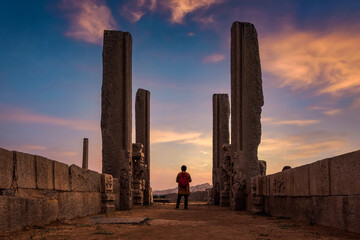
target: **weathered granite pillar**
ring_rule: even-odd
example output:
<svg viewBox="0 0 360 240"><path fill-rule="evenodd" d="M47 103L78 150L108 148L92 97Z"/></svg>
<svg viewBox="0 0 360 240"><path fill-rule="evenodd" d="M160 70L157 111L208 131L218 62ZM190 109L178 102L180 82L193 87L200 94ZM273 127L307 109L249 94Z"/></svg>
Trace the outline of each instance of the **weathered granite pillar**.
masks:
<svg viewBox="0 0 360 240"><path fill-rule="evenodd" d="M222 151L223 144L229 144L229 118L230 112L229 99L228 94L214 94L213 97L213 179L212 177L213 183L213 191L214 205L220 205L221 179L221 173L222 175L221 165L223 156Z"/></svg>
<svg viewBox="0 0 360 240"><path fill-rule="evenodd" d="M231 208L234 210L246 210L246 197L250 192L251 189L245 187L250 185L250 178L259 175L259 169L257 152L261 139L261 126L260 119L263 103L262 80L257 35L254 25L250 23L238 22L234 22L231 29L231 141L232 163L231 198Z"/></svg>
<svg viewBox="0 0 360 240"><path fill-rule="evenodd" d="M89 139L85 138L83 140L83 152L82 167L84 169L88 169L88 140Z"/></svg>
<svg viewBox="0 0 360 240"><path fill-rule="evenodd" d="M134 143L136 144L132 144L133 149L132 154L133 152L132 159L133 163L132 165L133 167L132 172L133 176L132 185L132 193L133 201L132 201L134 205L144 205L144 193L146 182L144 178L147 169L144 158L143 148L143 144L139 143Z"/></svg>
<svg viewBox="0 0 360 240"><path fill-rule="evenodd" d="M137 94L136 92L135 113L136 137L136 143L140 143L143 144L144 161L146 166L146 169L144 173L145 183L145 187L143 199L143 205L151 205L151 200L150 177L150 92L146 90L142 89L138 89Z"/></svg>
<svg viewBox="0 0 360 240"><path fill-rule="evenodd" d="M103 60L102 106L101 124L102 136L102 142L103 146L102 153L103 173L111 174L115 178L119 179L120 187L120 210L127 210L131 208L131 173L132 151L132 38L129 32L114 31L104 30Z"/></svg>

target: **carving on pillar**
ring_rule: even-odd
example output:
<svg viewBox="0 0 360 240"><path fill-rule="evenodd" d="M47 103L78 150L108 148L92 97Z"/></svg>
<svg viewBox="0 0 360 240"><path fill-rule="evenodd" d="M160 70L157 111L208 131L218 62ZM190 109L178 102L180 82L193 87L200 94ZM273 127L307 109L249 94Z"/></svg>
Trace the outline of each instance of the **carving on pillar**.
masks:
<svg viewBox="0 0 360 240"><path fill-rule="evenodd" d="M132 169L132 177L133 175L132 184L132 200L134 205L143 205L144 201L145 180L144 178L147 167L144 160L143 145L138 143L134 144L133 144Z"/></svg>
<svg viewBox="0 0 360 240"><path fill-rule="evenodd" d="M113 176L109 174L102 174L101 177L101 193L102 191L101 198L101 212L104 213L110 213L115 211L115 195L113 192Z"/></svg>
<svg viewBox="0 0 360 240"><path fill-rule="evenodd" d="M223 144L222 150L222 157L223 155L222 161L220 165L221 169L220 190L220 205L223 206L229 206L230 204L230 193L231 163L231 145L229 144Z"/></svg>

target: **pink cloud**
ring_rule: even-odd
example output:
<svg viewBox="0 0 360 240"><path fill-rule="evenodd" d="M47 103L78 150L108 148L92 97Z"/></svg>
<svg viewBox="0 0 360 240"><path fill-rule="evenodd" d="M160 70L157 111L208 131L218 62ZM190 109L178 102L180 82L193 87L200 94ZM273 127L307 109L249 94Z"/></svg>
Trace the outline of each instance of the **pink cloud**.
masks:
<svg viewBox="0 0 360 240"><path fill-rule="evenodd" d="M196 36L195 35L195 33L191 32L190 31L187 35L190 37Z"/></svg>
<svg viewBox="0 0 360 240"><path fill-rule="evenodd" d="M359 69L360 56L356 53L360 52L360 34L356 33L345 33L340 31L336 31L321 33L316 32L298 31L291 29L280 34L276 34L260 39L262 67L266 72L270 73L276 77L280 86L288 86L294 89L303 89L312 88L316 89L317 94L322 94L327 93L335 95L342 95L346 93L360 93L360 67Z"/></svg>
<svg viewBox="0 0 360 240"><path fill-rule="evenodd" d="M75 1L67 0L63 0L61 4L61 8L67 11L67 16L71 25L65 35L69 37L95 44L101 44L103 37L103 31L106 29L116 29L117 25L112 15L110 10L102 0L79 0Z"/></svg>
<svg viewBox="0 0 360 240"><path fill-rule="evenodd" d="M94 121L74 120L60 118L49 116L38 114L31 113L25 110L17 108L7 109L0 113L0 121L13 121L23 123L46 124L52 125L63 126L71 128L76 130L97 131L100 129L99 123Z"/></svg>
<svg viewBox="0 0 360 240"><path fill-rule="evenodd" d="M142 16L144 16L148 10L153 11L155 10L157 4L157 0L131 0L123 6L121 10L121 14L128 20L131 22L136 22L140 20Z"/></svg>
<svg viewBox="0 0 360 240"><path fill-rule="evenodd" d="M205 63L214 63L219 62L225 59L225 56L221 54L216 54L212 55L204 57L202 62Z"/></svg>
<svg viewBox="0 0 360 240"><path fill-rule="evenodd" d="M218 4L223 2L223 0L166 0L168 1L163 1L161 2L163 7L171 11L171 16L170 21L173 23L183 23L186 15L200 9L206 9L215 4Z"/></svg>

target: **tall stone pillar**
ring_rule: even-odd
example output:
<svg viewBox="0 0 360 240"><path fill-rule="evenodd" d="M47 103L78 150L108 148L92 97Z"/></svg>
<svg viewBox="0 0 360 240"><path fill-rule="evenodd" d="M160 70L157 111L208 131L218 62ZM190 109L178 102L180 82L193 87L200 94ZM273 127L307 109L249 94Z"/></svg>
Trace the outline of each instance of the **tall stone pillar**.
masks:
<svg viewBox="0 0 360 240"><path fill-rule="evenodd" d="M221 181L221 173L222 175L221 165L223 157L223 149L222 151L223 144L229 144L229 118L230 112L229 99L228 94L214 94L213 97L213 180L213 197L214 205L220 205L220 194L222 186Z"/></svg>
<svg viewBox="0 0 360 240"><path fill-rule="evenodd" d="M231 193L231 198L230 205L233 210L246 210L246 198L250 193L250 189L245 187L250 185L250 178L259 175L259 170L257 152L261 139L261 124L260 120L263 103L262 80L257 35L254 25L250 23L238 22L234 22L231 29L231 144L232 166Z"/></svg>
<svg viewBox="0 0 360 240"><path fill-rule="evenodd" d="M138 89L137 94L136 92L135 113L136 137L136 143L140 143L143 144L143 151L145 159L144 159L146 167L144 174L145 182L145 187L143 201L143 205L151 205L151 199L150 178L150 92L146 90L142 89Z"/></svg>
<svg viewBox="0 0 360 240"><path fill-rule="evenodd" d="M85 138L83 140L83 153L82 168L84 169L88 169L88 140L89 139Z"/></svg>
<svg viewBox="0 0 360 240"><path fill-rule="evenodd" d="M103 148L102 151L102 169L103 173L111 174L115 178L119 179L120 189L120 210L126 210L131 209L131 180L132 144L132 38L129 32L114 31L104 30L103 58L103 71L102 94L102 110L101 119L102 141Z"/></svg>

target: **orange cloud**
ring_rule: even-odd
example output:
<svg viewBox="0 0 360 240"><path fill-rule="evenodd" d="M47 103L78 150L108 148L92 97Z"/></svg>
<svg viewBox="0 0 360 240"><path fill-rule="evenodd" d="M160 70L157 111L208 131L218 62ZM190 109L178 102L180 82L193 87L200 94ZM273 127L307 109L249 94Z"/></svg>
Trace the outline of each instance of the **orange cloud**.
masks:
<svg viewBox="0 0 360 240"><path fill-rule="evenodd" d="M360 52L360 34L356 33L330 32L326 33L306 32L291 30L283 33L273 35L260 39L262 65L262 69L279 79L280 87L289 86L293 89L297 89L316 88L318 94L328 93L333 94L342 94L350 92L360 92L360 55L357 53Z"/></svg>
<svg viewBox="0 0 360 240"><path fill-rule="evenodd" d="M69 0L63 0L60 7L70 12L67 17L68 17L70 22L70 27L65 35L73 38L91 43L98 44L102 44L103 34L104 29L116 29L117 25L112 15L110 10L102 0L79 0L75 1Z"/></svg>
<svg viewBox="0 0 360 240"><path fill-rule="evenodd" d="M154 11L158 2L155 0L132 0L122 7L121 12L123 16L127 19L132 22L136 22L140 20L143 15L145 15L145 14L147 10Z"/></svg>
<svg viewBox="0 0 360 240"><path fill-rule="evenodd" d="M99 131L100 129L100 124L94 121L73 120L58 118L50 116L43 115L31 113L27 111L20 109L12 109L3 111L0 115L0 121L12 121L24 123L28 123L45 124L55 125L69 127L76 130Z"/></svg>
<svg viewBox="0 0 360 240"><path fill-rule="evenodd" d="M268 174L274 173L280 171L284 165L289 165L293 167L298 166L328 157L343 153L350 150L348 143L342 136L332 136L318 132L311 132L295 136L286 136L278 138L268 137L263 137L259 146L259 158L268 161Z"/></svg>
<svg viewBox="0 0 360 240"><path fill-rule="evenodd" d="M219 62L225 59L225 56L221 54L216 54L212 55L204 57L202 62L205 63L214 63Z"/></svg>
<svg viewBox="0 0 360 240"><path fill-rule="evenodd" d="M205 9L215 4L218 4L224 1L222 0L169 0L167 1L162 1L163 6L171 11L171 17L170 21L174 23L183 23L184 19L184 18L187 14L195 11L201 9Z"/></svg>
<svg viewBox="0 0 360 240"><path fill-rule="evenodd" d="M305 126L318 123L321 121L317 120L276 120L272 118L263 118L260 120L264 123L267 123L275 125L292 125L301 126Z"/></svg>
<svg viewBox="0 0 360 240"><path fill-rule="evenodd" d="M171 142L184 141L189 141L198 138L201 134L202 133L194 132L190 132L182 133L171 131L163 131L155 129L151 129L151 140L150 140L152 144L159 143Z"/></svg>
<svg viewBox="0 0 360 240"><path fill-rule="evenodd" d="M319 107L316 106L308 108L311 110L319 111L324 114L330 116L332 116L338 114L342 112L342 109L334 109L323 107Z"/></svg>

